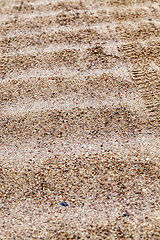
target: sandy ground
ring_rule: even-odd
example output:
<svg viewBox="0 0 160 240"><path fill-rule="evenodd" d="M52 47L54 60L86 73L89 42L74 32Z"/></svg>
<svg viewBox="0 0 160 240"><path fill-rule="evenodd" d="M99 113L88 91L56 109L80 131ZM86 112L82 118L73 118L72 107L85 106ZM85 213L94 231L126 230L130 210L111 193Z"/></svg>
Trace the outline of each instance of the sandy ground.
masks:
<svg viewBox="0 0 160 240"><path fill-rule="evenodd" d="M160 239L160 168L160 131L160 2L155 0L94 0L90 1L12 0L8 1L0 0L0 52L1 56L0 65L0 127L0 234L0 239L26 239L127 239Z"/></svg>

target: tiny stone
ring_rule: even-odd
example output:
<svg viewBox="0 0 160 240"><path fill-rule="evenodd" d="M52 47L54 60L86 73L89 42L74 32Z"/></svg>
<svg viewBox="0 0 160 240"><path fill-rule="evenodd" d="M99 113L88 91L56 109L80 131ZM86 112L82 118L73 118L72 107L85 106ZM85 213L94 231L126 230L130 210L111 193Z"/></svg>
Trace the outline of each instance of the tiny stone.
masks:
<svg viewBox="0 0 160 240"><path fill-rule="evenodd" d="M65 206L65 207L69 205L65 202L61 202L60 205Z"/></svg>
<svg viewBox="0 0 160 240"><path fill-rule="evenodd" d="M129 215L128 211L124 212L123 215L124 217L129 216Z"/></svg>

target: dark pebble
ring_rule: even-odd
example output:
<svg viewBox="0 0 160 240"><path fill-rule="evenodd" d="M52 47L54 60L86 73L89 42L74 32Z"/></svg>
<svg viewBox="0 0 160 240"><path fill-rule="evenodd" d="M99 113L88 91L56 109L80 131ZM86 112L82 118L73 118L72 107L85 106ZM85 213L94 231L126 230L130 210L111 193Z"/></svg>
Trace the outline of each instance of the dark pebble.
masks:
<svg viewBox="0 0 160 240"><path fill-rule="evenodd" d="M110 122L106 120L105 125L105 126Z"/></svg>
<svg viewBox="0 0 160 240"><path fill-rule="evenodd" d="M127 211L123 213L123 215L124 217L129 216L129 213Z"/></svg>
<svg viewBox="0 0 160 240"><path fill-rule="evenodd" d="M65 202L61 202L60 205L65 206L65 207L69 205Z"/></svg>

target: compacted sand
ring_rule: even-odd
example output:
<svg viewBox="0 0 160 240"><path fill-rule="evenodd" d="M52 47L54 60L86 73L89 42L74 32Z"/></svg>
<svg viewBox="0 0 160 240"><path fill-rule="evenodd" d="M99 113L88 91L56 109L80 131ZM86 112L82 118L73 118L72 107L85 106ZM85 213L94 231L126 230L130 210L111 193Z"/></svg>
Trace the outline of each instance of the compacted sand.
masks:
<svg viewBox="0 0 160 240"><path fill-rule="evenodd" d="M88 1L80 0L74 1L46 0L0 0L0 52L1 56L0 65L0 136L0 152L0 239L44 239L137 239L160 239L160 174L159 170L160 156L160 56L160 0L96 0Z"/></svg>

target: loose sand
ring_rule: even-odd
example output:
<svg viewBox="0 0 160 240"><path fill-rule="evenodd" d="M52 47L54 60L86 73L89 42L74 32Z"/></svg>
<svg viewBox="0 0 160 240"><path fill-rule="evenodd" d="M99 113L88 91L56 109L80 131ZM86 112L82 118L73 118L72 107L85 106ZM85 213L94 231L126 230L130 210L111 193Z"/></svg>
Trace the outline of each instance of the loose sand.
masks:
<svg viewBox="0 0 160 240"><path fill-rule="evenodd" d="M46 0L0 0L0 28L1 32L0 41L0 51L1 55L0 66L0 127L1 143L0 176L0 239L45 239L147 239L156 240L160 239L160 174L159 170L160 160L160 106L160 0L94 0L90 1L78 0L74 1Z"/></svg>

